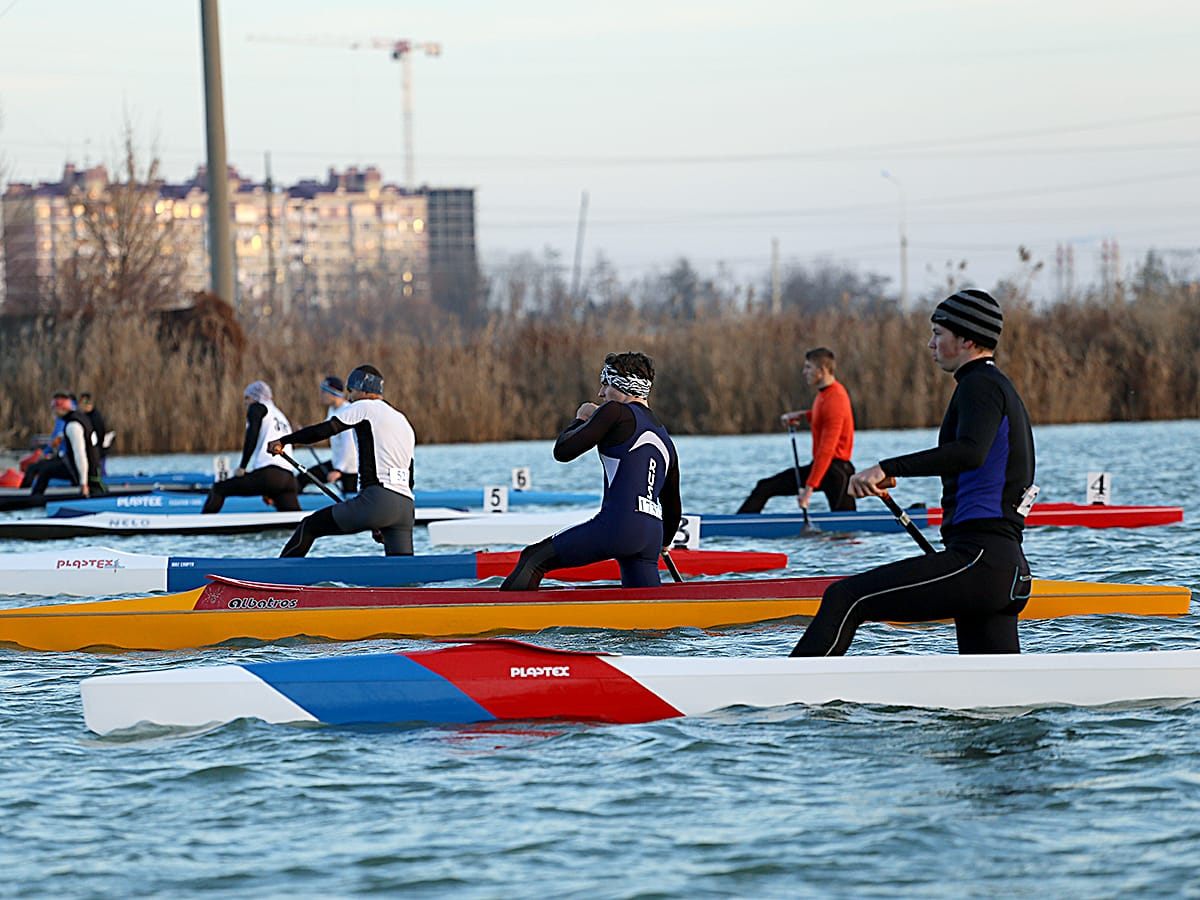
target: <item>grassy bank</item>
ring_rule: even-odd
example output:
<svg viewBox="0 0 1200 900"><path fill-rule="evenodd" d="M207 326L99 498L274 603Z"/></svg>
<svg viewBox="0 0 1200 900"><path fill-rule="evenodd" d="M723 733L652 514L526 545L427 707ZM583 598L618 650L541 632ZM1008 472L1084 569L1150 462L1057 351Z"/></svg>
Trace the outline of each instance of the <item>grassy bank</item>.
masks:
<svg viewBox="0 0 1200 900"><path fill-rule="evenodd" d="M241 348L215 348L204 336L165 336L159 322L140 314L97 316L87 321L3 328L0 367L0 444L19 446L50 427L49 394L54 390L91 391L119 437L119 453L202 452L239 445L243 420L242 389L252 379L270 382L280 406L298 428L324 416L317 388L320 378L369 361L386 373L388 398L407 413L424 443L550 438L594 392L604 352L638 348L654 357L659 373L651 401L674 433L727 434L775 430L780 410L808 405L812 398L801 377L804 348L826 344L838 353L840 377L852 392L859 428L930 426L938 421L954 382L934 367L924 346L929 334L928 311L906 313L843 309L807 314L724 313L689 318L586 315L565 323L526 319L497 320L471 333L444 326L419 339L400 329L371 334L337 333L292 321L250 336ZM999 362L1021 389L1036 424L1200 417L1200 300L1185 286L1134 301L1076 302L1038 309L1009 302Z"/></svg>

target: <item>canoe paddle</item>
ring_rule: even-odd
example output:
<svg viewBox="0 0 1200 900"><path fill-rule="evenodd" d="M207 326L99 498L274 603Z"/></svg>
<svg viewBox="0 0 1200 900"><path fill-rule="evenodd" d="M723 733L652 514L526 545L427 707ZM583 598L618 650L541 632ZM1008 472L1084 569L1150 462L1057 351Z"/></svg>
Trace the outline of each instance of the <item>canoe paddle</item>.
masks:
<svg viewBox="0 0 1200 900"><path fill-rule="evenodd" d="M661 551L661 555L671 575L674 582L681 584L683 580L679 570L671 557L669 550L664 547Z"/></svg>
<svg viewBox="0 0 1200 900"><path fill-rule="evenodd" d="M907 514L886 491L879 496L898 522L909 534L926 554L933 555L937 551Z"/></svg>
<svg viewBox="0 0 1200 900"><path fill-rule="evenodd" d="M796 431L794 425L788 424L788 430L791 441L794 469L797 485L797 496L803 489L798 452L796 441ZM820 534L822 530L811 522L808 507L801 507L804 521L801 531L801 535L808 536Z"/></svg>
<svg viewBox="0 0 1200 900"><path fill-rule="evenodd" d="M339 496L335 492L313 474L303 465L296 460L283 450L281 450L278 455L286 461L302 475L306 477L323 492L335 502L340 502L344 499Z"/></svg>

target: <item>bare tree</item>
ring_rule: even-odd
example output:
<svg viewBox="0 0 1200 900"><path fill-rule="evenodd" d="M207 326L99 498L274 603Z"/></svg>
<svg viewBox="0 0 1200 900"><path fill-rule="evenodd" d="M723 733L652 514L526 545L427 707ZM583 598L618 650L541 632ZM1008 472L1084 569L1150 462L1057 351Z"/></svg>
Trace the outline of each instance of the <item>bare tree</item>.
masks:
<svg viewBox="0 0 1200 900"><path fill-rule="evenodd" d="M75 210L78 230L73 253L59 271L57 297L61 310L71 314L116 313L162 309L178 305L181 298L185 262L175 243L174 220L162 198L158 159L153 159L144 171L140 169L131 129L126 127L121 180L110 182L97 190L75 189L70 198Z"/></svg>

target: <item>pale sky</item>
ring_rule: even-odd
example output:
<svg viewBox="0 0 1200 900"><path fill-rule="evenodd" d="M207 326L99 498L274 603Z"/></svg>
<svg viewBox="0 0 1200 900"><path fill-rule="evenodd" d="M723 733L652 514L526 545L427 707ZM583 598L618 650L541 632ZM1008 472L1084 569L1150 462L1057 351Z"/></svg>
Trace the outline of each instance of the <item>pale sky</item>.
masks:
<svg viewBox="0 0 1200 900"><path fill-rule="evenodd" d="M766 274L775 237L785 265L829 258L899 280L898 230L904 196L911 295L937 293L947 261L967 260L971 280L984 288L1017 271L1016 246L1024 244L1047 263L1034 292L1052 296L1056 245L1073 244L1077 283L1095 281L1102 240L1117 239L1125 271L1155 246L1180 268L1200 271L1200 4L1144 0L1135 4L1084 0L861 0L855 3L676 0L366 2L362 0L226 0L220 8L229 160L258 181L269 150L277 183L324 175L329 166L378 164L389 181L403 181L400 69L385 50L347 48L356 40L375 38L441 42L440 58L413 58L417 181L477 188L480 252L485 265L514 252L554 247L572 261L581 191L591 195L584 259L604 252L627 279L666 269L681 255L710 275L721 265L744 279ZM0 0L0 161L12 180L58 180L63 162L113 162L127 117L144 148L155 148L171 181L189 177L206 153L198 2ZM251 35L345 46L250 41Z"/></svg>

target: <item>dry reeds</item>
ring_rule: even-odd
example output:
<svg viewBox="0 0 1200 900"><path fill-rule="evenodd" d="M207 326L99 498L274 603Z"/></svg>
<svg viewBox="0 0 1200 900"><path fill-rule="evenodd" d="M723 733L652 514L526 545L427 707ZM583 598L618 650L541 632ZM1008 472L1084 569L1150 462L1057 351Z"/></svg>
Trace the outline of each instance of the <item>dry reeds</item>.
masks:
<svg viewBox="0 0 1200 900"><path fill-rule="evenodd" d="M18 334L4 324L0 382L0 440L15 446L50 427L49 394L56 389L90 391L118 434L121 453L201 452L241 445L244 384L259 378L271 383L278 403L296 428L324 417L319 378L370 361L386 374L389 399L408 414L423 443L550 438L595 391L603 354L635 348L652 355L659 371L652 402L674 433L726 434L774 430L781 410L809 405L811 394L801 379L804 349L824 344L837 352L839 376L851 391L859 428L931 426L939 420L954 383L930 361L928 313L844 309L813 314L719 313L688 320L595 314L560 323L537 320L498 320L472 333L448 327L420 339L405 333L338 335L293 323L251 338L239 358L224 359L199 340L167 340L152 319L132 314L26 328ZM1200 303L1183 287L1136 301L1079 302L1036 309L1015 303L1006 309L1005 333L998 361L1019 386L1035 423L1200 417Z"/></svg>

